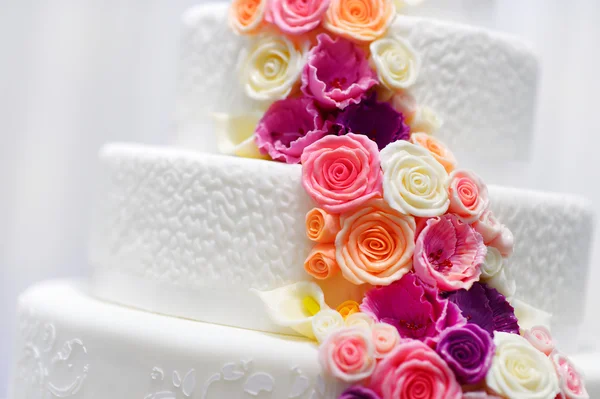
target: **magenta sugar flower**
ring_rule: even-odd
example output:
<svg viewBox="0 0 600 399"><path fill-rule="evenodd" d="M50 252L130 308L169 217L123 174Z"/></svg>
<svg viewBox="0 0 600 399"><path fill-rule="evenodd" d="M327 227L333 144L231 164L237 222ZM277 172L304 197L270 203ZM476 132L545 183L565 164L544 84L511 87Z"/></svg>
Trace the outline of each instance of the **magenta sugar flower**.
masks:
<svg viewBox="0 0 600 399"><path fill-rule="evenodd" d="M409 136L410 128L404 121L403 115L394 109L390 104L376 101L375 95L373 95L361 101L359 104L352 104L339 113L332 128L335 129L337 134L353 133L365 135L377 143L379 150L383 149L389 144L398 140L408 140Z"/></svg>
<svg viewBox="0 0 600 399"><path fill-rule="evenodd" d="M320 34L317 38L318 44L309 52L308 61L302 73L302 90L307 96L312 97L324 108L331 109L343 109L350 105L359 103L369 89L377 84L376 73L370 68L365 52L353 43L343 38L332 38L326 34Z"/></svg>
<svg viewBox="0 0 600 399"><path fill-rule="evenodd" d="M466 384L470 385L479 383L484 379L491 365L495 347L489 333L475 324L470 323L463 326L447 329L441 334L439 342L436 349L438 354L443 358L454 372L458 380L462 384Z"/></svg>
<svg viewBox="0 0 600 399"><path fill-rule="evenodd" d="M514 313L514 309L508 302L505 297L496 290L483 283L474 283L472 287L468 290L461 290L453 292L449 295L448 299L459 307L462 314L470 323L474 323L485 330L491 335L496 331L519 334L519 328L518 321Z"/></svg>
<svg viewBox="0 0 600 399"><path fill-rule="evenodd" d="M426 286L413 274L407 274L398 281L388 286L374 288L367 292L360 307L361 311L370 315L377 321L393 325L399 331L401 338L409 338L423 341L429 344L433 344L437 342L442 331L450 327L464 325L467 321L460 313L460 309L454 304L445 299L440 298L436 290Z"/></svg>
<svg viewBox="0 0 600 399"><path fill-rule="evenodd" d="M415 272L423 281L444 291L452 291L460 289L469 289L473 283L479 279L481 265L484 261L487 249L480 234L475 231L471 226L460 221L455 215L448 214L443 216L429 219L416 240L413 261L413 265Z"/></svg>
<svg viewBox="0 0 600 399"><path fill-rule="evenodd" d="M275 102L269 108L258 124L255 133L258 147L263 154L267 154L274 160L289 163L298 163L305 148L325 136L326 132L323 128L323 120L313 101L306 98L290 98Z"/></svg>
<svg viewBox="0 0 600 399"><path fill-rule="evenodd" d="M360 386L353 386L344 391L339 397L338 399L381 399L379 395L372 390L366 387Z"/></svg>

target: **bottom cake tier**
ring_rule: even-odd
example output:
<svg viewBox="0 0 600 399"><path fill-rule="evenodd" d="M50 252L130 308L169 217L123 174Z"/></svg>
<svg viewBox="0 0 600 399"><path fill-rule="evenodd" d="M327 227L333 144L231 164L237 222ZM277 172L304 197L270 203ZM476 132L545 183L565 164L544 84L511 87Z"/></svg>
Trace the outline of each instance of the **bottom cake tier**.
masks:
<svg viewBox="0 0 600 399"><path fill-rule="evenodd" d="M14 372L8 399L37 398L167 399L186 398L202 399L209 398L336 398L343 387L326 381L319 375L316 345L309 341L293 337L250 331L153 314L99 301L89 296L86 283L68 280L57 280L42 283L31 288L22 295L19 302L19 329L15 354Z"/></svg>

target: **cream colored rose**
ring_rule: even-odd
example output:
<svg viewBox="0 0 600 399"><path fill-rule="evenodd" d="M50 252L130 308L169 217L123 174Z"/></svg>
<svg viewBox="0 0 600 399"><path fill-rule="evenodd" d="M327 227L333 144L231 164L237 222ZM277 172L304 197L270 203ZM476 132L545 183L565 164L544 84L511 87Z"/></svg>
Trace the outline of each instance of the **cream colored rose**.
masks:
<svg viewBox="0 0 600 399"><path fill-rule="evenodd" d="M496 349L491 367L486 377L486 385L494 392L509 399L519 399L523 398L534 399L541 399L554 398L559 391L557 374L551 361L546 355L538 350L525 339L519 335L496 331L493 336Z"/></svg>
<svg viewBox="0 0 600 399"><path fill-rule="evenodd" d="M427 149L400 139L384 148L380 153L383 172L383 184L384 198L390 207L402 213L419 217L433 217L442 215L448 210L449 200L446 186L448 179L448 174L445 169L431 154Z"/></svg>
<svg viewBox="0 0 600 399"><path fill-rule="evenodd" d="M505 266L506 264L506 260L496 248L488 246L485 260L480 269L481 271L481 281L496 289L507 298L510 298L514 296L516 289L516 283L509 275L508 271Z"/></svg>
<svg viewBox="0 0 600 399"><path fill-rule="evenodd" d="M329 334L336 330L344 327L345 325L343 317L336 311L331 309L323 309L316 314L312 319L312 327L314 335L318 342L321 342L325 340Z"/></svg>
<svg viewBox="0 0 600 399"><path fill-rule="evenodd" d="M308 44L304 44L299 48L291 41L283 36L267 34L258 37L250 43L249 47L241 53L238 67L242 84L246 93L250 98L260 101L273 101L286 98L299 80L301 71L305 63L305 59L308 49Z"/></svg>
<svg viewBox="0 0 600 399"><path fill-rule="evenodd" d="M389 89L395 91L405 89L414 84L418 76L420 68L421 61L418 54L407 40L399 37L386 37L375 41L370 44L370 49L371 55L370 62L377 72L380 82Z"/></svg>
<svg viewBox="0 0 600 399"><path fill-rule="evenodd" d="M259 113L251 113L235 115L216 113L213 116L214 126L217 139L218 148L221 153L231 155L248 158L269 159L267 155L261 154L256 144L254 132L261 116Z"/></svg>
<svg viewBox="0 0 600 399"><path fill-rule="evenodd" d="M408 122L412 132L421 132L429 134L432 134L439 130L443 124L442 118L431 108L427 106L421 106L417 108L417 109L412 119L411 118Z"/></svg>

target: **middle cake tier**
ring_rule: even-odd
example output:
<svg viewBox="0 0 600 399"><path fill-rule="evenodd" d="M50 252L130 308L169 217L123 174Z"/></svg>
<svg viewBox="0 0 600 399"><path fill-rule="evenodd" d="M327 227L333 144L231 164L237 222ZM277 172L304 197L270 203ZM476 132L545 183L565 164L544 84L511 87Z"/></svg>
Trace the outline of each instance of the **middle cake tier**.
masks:
<svg viewBox="0 0 600 399"><path fill-rule="evenodd" d="M108 300L160 313L221 324L264 331L292 333L273 325L254 290L264 291L311 279L302 266L313 245L305 234L305 215L314 205L301 185L301 166L139 145L113 144L105 147L100 155L106 177L106 185L91 242L91 261L94 267L93 288L95 294ZM554 315L555 337L570 338L582 321L593 220L589 203L577 197L489 186L491 207L498 219L512 229L517 245L507 267L518 284L516 297ZM334 307L345 300L359 298L365 287L354 286L340 277L322 283L328 305Z"/></svg>

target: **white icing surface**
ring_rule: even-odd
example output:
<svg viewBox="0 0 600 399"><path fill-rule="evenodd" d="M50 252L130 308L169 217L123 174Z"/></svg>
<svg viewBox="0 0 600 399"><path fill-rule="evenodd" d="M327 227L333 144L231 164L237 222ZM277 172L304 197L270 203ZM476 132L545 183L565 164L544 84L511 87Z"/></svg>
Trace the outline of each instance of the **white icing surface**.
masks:
<svg viewBox="0 0 600 399"><path fill-rule="evenodd" d="M320 379L316 344L306 340L202 323L153 314L105 303L88 296L87 284L68 280L57 280L43 283L31 288L22 295L19 302L19 329L15 353L14 375L9 394L10 399L42 398L129 399L165 399L187 398L198 399L255 397L270 398L326 399L336 397L342 387Z"/></svg>
<svg viewBox="0 0 600 399"><path fill-rule="evenodd" d="M425 18L399 16L391 30L408 38L422 58L422 67L414 92L419 102L433 108L446 123L437 134L462 160L480 159L502 161L529 159L538 69L537 59L529 49L516 39L483 29ZM177 145L209 152L216 152L216 144L211 124L212 112L238 114L259 107L244 96L235 68L238 55L248 39L231 33L226 21L226 4L206 4L191 9L185 14L180 65L180 91L178 101L177 121L178 127Z"/></svg>
<svg viewBox="0 0 600 399"><path fill-rule="evenodd" d="M305 237L304 216L313 205L300 184L301 166L139 145L114 144L105 147L101 154L108 182L91 245L91 260L95 270L93 281L96 294L109 300L158 312L240 327L279 332L269 321L258 298L249 292L250 288L266 290L309 278L301 266L312 245ZM575 345L574 336L582 320L593 220L590 204L578 197L489 186L492 209L500 221L512 228L517 244L515 253L506 266L517 283L517 297L554 315L553 332L564 346ZM346 286L338 290L336 299L326 298L331 307L350 296Z"/></svg>

